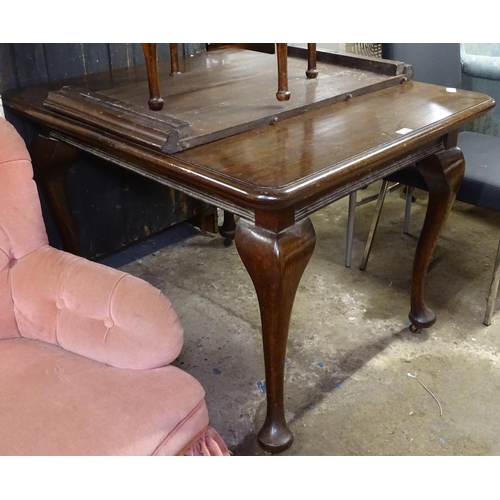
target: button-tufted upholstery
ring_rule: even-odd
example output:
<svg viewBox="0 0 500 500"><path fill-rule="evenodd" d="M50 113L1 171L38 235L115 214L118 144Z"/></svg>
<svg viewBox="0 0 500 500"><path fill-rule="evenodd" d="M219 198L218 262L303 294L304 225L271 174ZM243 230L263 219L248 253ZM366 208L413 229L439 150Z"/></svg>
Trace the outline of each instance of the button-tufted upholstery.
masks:
<svg viewBox="0 0 500 500"><path fill-rule="evenodd" d="M203 388L192 376L169 364L178 356L183 344L183 330L170 301L158 290L141 279L50 247L48 243L29 155L19 133L5 120L0 118L0 455L168 455L183 454L228 455L228 450L218 433L210 427Z"/></svg>

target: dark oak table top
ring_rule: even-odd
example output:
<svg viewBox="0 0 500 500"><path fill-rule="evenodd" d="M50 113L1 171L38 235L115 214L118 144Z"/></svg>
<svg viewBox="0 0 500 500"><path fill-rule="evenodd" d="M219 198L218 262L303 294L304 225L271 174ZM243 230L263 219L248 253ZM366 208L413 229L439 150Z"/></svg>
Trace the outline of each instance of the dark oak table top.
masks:
<svg viewBox="0 0 500 500"><path fill-rule="evenodd" d="M295 203L305 196L322 189L338 191L338 199L347 193L342 189L347 183L351 192L354 183L363 178L362 184L370 182L376 168L391 159L395 160L407 151L440 139L450 130L461 126L489 109L494 101L488 96L461 90L450 91L443 87L413 82L409 82L381 90L291 119L179 153L175 157L220 177L224 176L242 196L260 206L267 204L282 206Z"/></svg>
<svg viewBox="0 0 500 500"><path fill-rule="evenodd" d="M307 90L307 81L300 76L304 69L302 60L291 59L290 86L293 99L280 104L274 97L272 55L232 50L223 56L212 53L185 61L186 79L170 78L165 85L165 108L161 113L147 109L147 82L143 68L132 68L78 78L48 86L4 93L5 104L77 142L100 151L102 155L122 157L125 150L141 170L152 175L189 182L193 195L213 194L227 200L236 214L253 219L252 209L282 208L296 204L307 198L309 204L329 193L315 210L401 167L397 162L410 149L418 156L418 148L438 142L449 132L486 113L495 103L489 96L458 89L451 91L443 87L409 81L394 85L393 78L363 70L352 70L319 62L320 77L310 83L316 86L315 102ZM181 121L189 122L191 129L230 129L234 135L171 154L131 140L137 129L128 131L128 138L116 135L105 126L91 125L57 112L43 104L49 92L65 85L86 89L114 99L128 99L131 108L148 117L174 112ZM358 89L365 85L374 86L375 90L342 102L329 103L342 89L353 88L354 74L359 76ZM231 79L243 85L247 95L240 89L232 93L226 89L236 85ZM238 125L251 123L254 127L244 133L238 133ZM340 75L345 81L331 90L335 75ZM260 79L264 79L255 93L247 94ZM295 116L286 117L294 108L299 110ZM178 98L169 108L169 98ZM229 68L221 76L220 66ZM381 83L389 87L377 90ZM310 108L317 101L319 109ZM201 82L207 86L202 93Z"/></svg>

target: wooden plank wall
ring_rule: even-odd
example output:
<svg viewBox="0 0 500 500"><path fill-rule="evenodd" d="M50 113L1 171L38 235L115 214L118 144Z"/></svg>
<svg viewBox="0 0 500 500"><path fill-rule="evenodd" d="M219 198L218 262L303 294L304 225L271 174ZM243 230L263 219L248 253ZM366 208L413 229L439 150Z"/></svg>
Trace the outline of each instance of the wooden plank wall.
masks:
<svg viewBox="0 0 500 500"><path fill-rule="evenodd" d="M0 44L0 93L10 88L16 88L48 82L66 78L124 67L144 64L144 58L140 44L113 43L109 44L76 43L54 44L33 43L13 44ZM179 55L192 54L205 50L205 44L179 44ZM158 44L158 60L169 60L169 48L167 43Z"/></svg>
<svg viewBox="0 0 500 500"><path fill-rule="evenodd" d="M178 192L104 161L82 153L68 173L67 187L73 214L78 225L81 246L84 256L92 259L108 254L177 223L202 213L214 213L214 208L190 198ZM57 44L27 43L23 44L0 44L0 93L11 88L19 88L117 68L145 64L141 44L81 44L77 43ZM14 124L25 140L29 148L38 132L37 128L6 109L6 118ZM51 245L61 249L61 240L44 199L41 194L43 212ZM205 44L179 44L180 55L205 50ZM169 60L169 44L158 44L158 60Z"/></svg>

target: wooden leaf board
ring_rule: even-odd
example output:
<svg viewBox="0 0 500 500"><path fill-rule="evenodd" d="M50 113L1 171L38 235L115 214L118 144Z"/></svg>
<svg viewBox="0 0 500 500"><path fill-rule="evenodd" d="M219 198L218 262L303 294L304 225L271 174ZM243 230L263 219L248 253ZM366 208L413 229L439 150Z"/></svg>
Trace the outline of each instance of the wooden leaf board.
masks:
<svg viewBox="0 0 500 500"><path fill-rule="evenodd" d="M159 63L161 94L165 102L162 111L151 111L148 106L149 91L145 67L143 80L102 89L97 92L79 86L67 86L49 93L44 104L53 110L143 145L171 154L259 127L271 125L279 121L364 94L397 84L412 77L411 66L399 62L330 53L318 53L318 78L308 79L305 74L307 67L304 51L294 48L289 51L288 64L288 78L291 97L289 101L280 102L276 99L277 81L276 55L236 49L227 49L203 53L184 59L180 75L170 76L168 63Z"/></svg>

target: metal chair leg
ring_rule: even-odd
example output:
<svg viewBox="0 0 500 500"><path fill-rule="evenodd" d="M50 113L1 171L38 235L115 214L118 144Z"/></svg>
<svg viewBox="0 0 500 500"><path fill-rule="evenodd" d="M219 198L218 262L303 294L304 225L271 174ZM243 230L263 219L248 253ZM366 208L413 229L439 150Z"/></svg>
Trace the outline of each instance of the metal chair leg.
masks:
<svg viewBox="0 0 500 500"><path fill-rule="evenodd" d="M347 230L346 244L345 255L345 267L351 267L351 260L353 243L355 212L357 204L357 191L355 191L349 195L348 221Z"/></svg>
<svg viewBox="0 0 500 500"><path fill-rule="evenodd" d="M379 221L382 208L386 195L389 182L384 180L381 187L377 201L374 217L371 226L367 241L366 242L364 252L360 266L360 270L365 270L366 268L374 237Z"/></svg>
<svg viewBox="0 0 500 500"><path fill-rule="evenodd" d="M497 294L500 282L500 243L499 243L493 274L492 280L489 293L485 315L483 323L487 326L491 325Z"/></svg>
<svg viewBox="0 0 500 500"><path fill-rule="evenodd" d="M406 200L405 209L404 224L403 233L405 234L409 234L410 217L412 198L414 190L414 188L409 186L406 186Z"/></svg>
<svg viewBox="0 0 500 500"><path fill-rule="evenodd" d="M351 267L351 261L353 242L355 219L355 214L356 208L365 204L377 200L379 197L380 193L365 197L358 200L357 197L357 192L354 192L349 195L348 222L345 255L345 267ZM396 190L402 186L398 183L395 183L387 188L386 194Z"/></svg>

